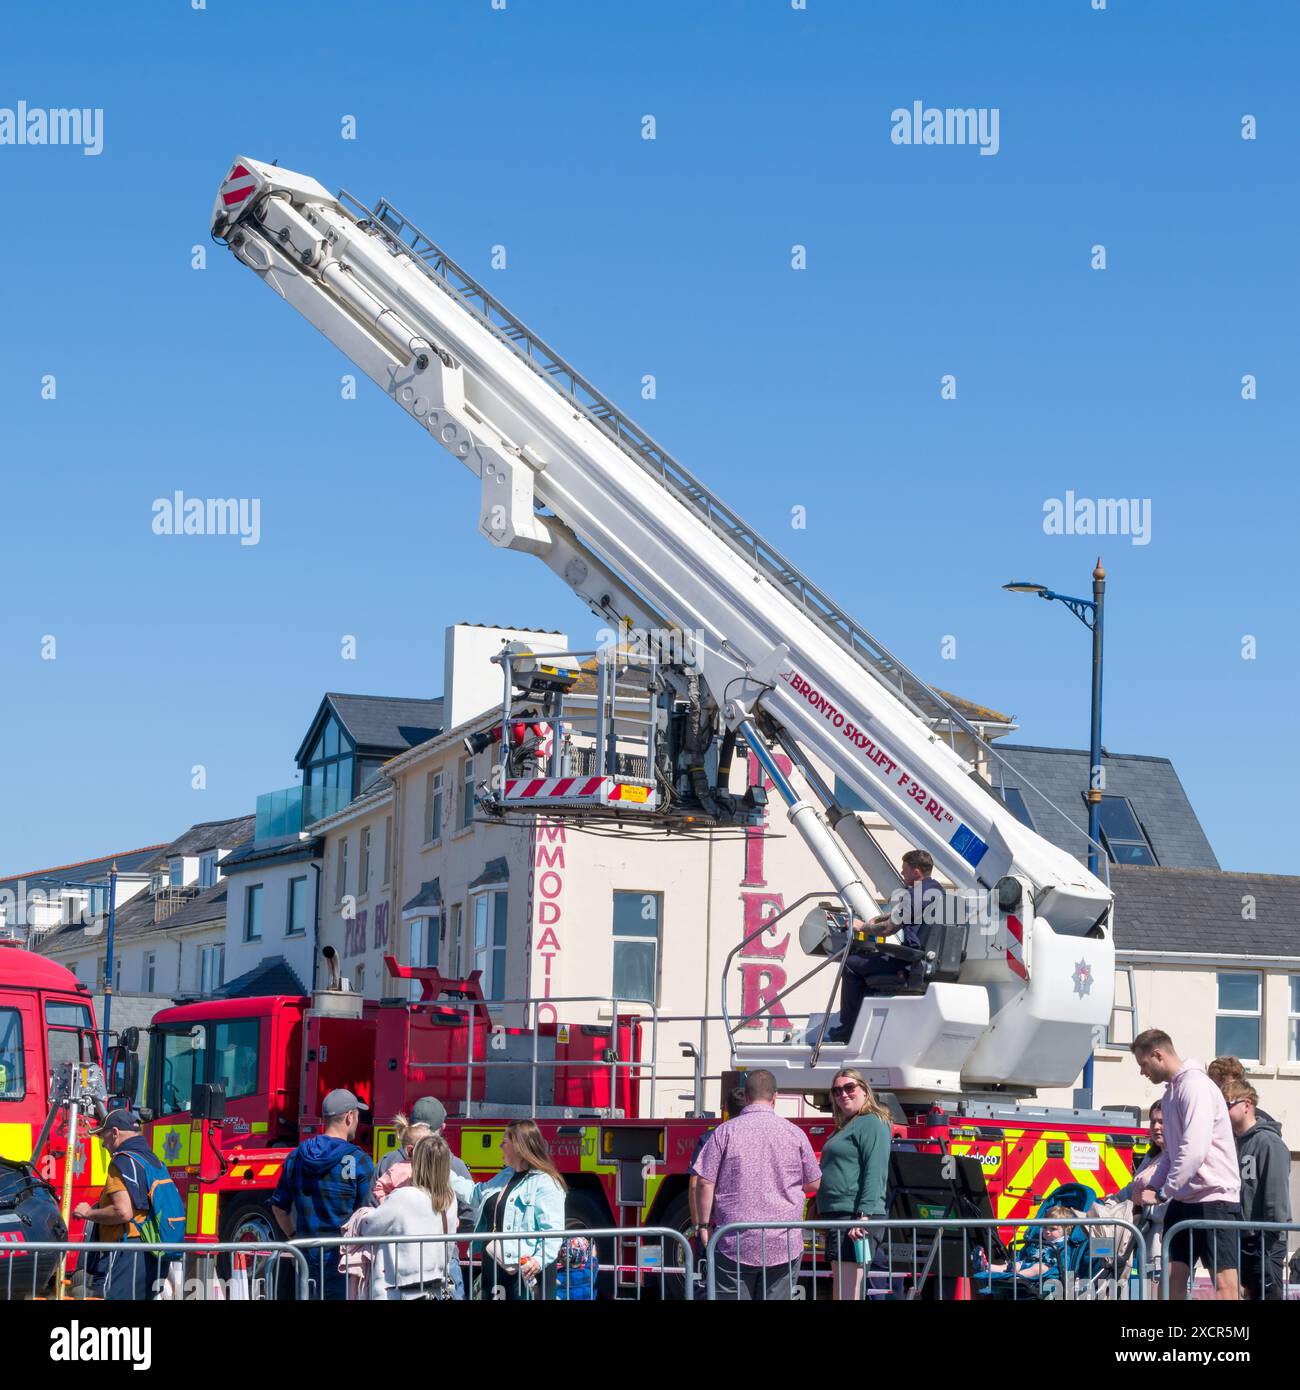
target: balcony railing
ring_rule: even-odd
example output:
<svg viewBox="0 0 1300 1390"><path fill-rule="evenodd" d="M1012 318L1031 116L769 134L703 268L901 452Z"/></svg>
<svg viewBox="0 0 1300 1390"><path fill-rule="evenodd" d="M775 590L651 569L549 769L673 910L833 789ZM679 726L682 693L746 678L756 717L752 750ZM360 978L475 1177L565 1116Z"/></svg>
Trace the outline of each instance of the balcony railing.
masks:
<svg viewBox="0 0 1300 1390"><path fill-rule="evenodd" d="M348 787L296 786L263 794L256 799L255 839L259 842L291 837L305 831L314 823L343 809L351 799Z"/></svg>

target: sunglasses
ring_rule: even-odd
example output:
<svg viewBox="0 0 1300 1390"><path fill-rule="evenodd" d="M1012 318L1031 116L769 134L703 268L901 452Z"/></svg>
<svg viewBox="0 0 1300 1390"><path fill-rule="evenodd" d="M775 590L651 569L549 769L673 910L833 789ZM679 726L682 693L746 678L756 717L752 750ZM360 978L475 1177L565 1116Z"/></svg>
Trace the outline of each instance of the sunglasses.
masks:
<svg viewBox="0 0 1300 1390"><path fill-rule="evenodd" d="M850 1082L840 1086L832 1086L830 1093L834 1096L840 1096L851 1095L858 1091L860 1086L855 1082Z"/></svg>

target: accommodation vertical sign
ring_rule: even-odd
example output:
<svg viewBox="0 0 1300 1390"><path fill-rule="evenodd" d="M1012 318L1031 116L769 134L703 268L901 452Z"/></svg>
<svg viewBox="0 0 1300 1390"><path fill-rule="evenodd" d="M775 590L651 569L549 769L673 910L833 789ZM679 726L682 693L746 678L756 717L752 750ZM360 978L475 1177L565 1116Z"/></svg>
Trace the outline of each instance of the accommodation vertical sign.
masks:
<svg viewBox="0 0 1300 1390"><path fill-rule="evenodd" d="M765 923L784 909L783 894L766 891L765 851L767 824L771 812L765 809L762 824L745 829L744 873L741 882L742 923L741 938L745 944L740 951L738 967L741 979L742 1017L752 1020L744 1026L755 1028L764 1027L769 1020L774 1025L788 1028L790 1021L782 1003L772 1001L786 987L788 976L783 964L789 942L789 932L776 941L773 933L762 928ZM748 756L748 786L773 785L765 776L756 756L751 752ZM792 776L793 766L788 756L777 754L774 760L785 777Z"/></svg>
<svg viewBox="0 0 1300 1390"><path fill-rule="evenodd" d="M529 872L527 882L527 914L531 976L529 992L534 998L549 999L559 993L559 958L562 952L566 833L563 820L534 817L529 836ZM538 1023L558 1022L558 1015L554 1005L538 1003L535 1017Z"/></svg>

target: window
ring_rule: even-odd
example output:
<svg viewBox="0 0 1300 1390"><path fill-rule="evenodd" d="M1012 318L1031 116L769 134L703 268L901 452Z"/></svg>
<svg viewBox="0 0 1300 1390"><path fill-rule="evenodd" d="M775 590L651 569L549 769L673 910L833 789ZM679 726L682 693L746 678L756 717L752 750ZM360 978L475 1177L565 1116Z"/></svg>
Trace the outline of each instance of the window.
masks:
<svg viewBox="0 0 1300 1390"><path fill-rule="evenodd" d="M1111 861L1115 863L1156 866L1158 862L1128 799L1118 795L1102 795L1099 811L1100 839Z"/></svg>
<svg viewBox="0 0 1300 1390"><path fill-rule="evenodd" d="M100 957L97 962L96 972L97 988L102 989L109 986L107 957ZM121 962L119 957L115 964L114 978L111 983L113 988L117 988L120 984Z"/></svg>
<svg viewBox="0 0 1300 1390"><path fill-rule="evenodd" d="M168 881L171 887L183 887L184 877L184 861L180 857L169 861L168 876Z"/></svg>
<svg viewBox="0 0 1300 1390"><path fill-rule="evenodd" d="M383 862L382 885L387 886L391 883L392 858L393 816L388 816L385 821L384 830L384 849Z"/></svg>
<svg viewBox="0 0 1300 1390"><path fill-rule="evenodd" d="M61 903L61 925L75 925L83 920L83 915L85 900L80 892L70 892L63 895Z"/></svg>
<svg viewBox="0 0 1300 1390"><path fill-rule="evenodd" d="M156 963L156 953L150 952L145 955L142 970L142 980L144 993L155 993Z"/></svg>
<svg viewBox="0 0 1300 1390"><path fill-rule="evenodd" d="M92 885L89 890L89 910L92 918L99 918L107 915L108 905L108 885Z"/></svg>
<svg viewBox="0 0 1300 1390"><path fill-rule="evenodd" d="M210 1081L225 1084L227 1100L248 1096L257 1093L259 1080L259 1052L260 1024L257 1019L220 1021L213 1026L212 1055Z"/></svg>
<svg viewBox="0 0 1300 1390"><path fill-rule="evenodd" d="M347 800L353 796L354 768L354 745L331 712L327 717L322 731L302 767L304 786L343 787Z"/></svg>
<svg viewBox="0 0 1300 1390"><path fill-rule="evenodd" d="M1031 829L1035 828L1022 792L1020 788L1016 787L1003 786L1000 790L1001 799L1006 806L1021 823Z"/></svg>
<svg viewBox="0 0 1300 1390"><path fill-rule="evenodd" d="M286 930L286 936L296 936L305 934L308 923L309 906L308 889L308 880L306 876L289 879Z"/></svg>
<svg viewBox="0 0 1300 1390"><path fill-rule="evenodd" d="M245 893L245 905L244 942L260 941L262 937L262 907L263 885L258 884L247 887Z"/></svg>
<svg viewBox="0 0 1300 1390"><path fill-rule="evenodd" d="M26 1094L24 1067L24 1047L21 1015L16 1008L0 1008L0 1102L22 1101Z"/></svg>
<svg viewBox="0 0 1300 1390"><path fill-rule="evenodd" d="M613 972L612 991L618 999L655 1003L657 999L659 945L660 941L661 894L617 891L613 895Z"/></svg>
<svg viewBox="0 0 1300 1390"><path fill-rule="evenodd" d="M360 840L360 849L358 869L358 897L368 894L370 883L371 851L371 829L367 827L361 831Z"/></svg>
<svg viewBox="0 0 1300 1390"><path fill-rule="evenodd" d="M1216 1016L1215 1055L1234 1055L1246 1062L1261 1061L1261 1018L1260 1014L1261 976L1258 972L1234 972L1217 973L1218 1010Z"/></svg>
<svg viewBox="0 0 1300 1390"><path fill-rule="evenodd" d="M155 1083L157 1087L158 1113L163 1115L190 1112L194 1085L203 1078L206 1029L200 1024L182 1031L166 1031L161 1034L161 1063Z"/></svg>
<svg viewBox="0 0 1300 1390"><path fill-rule="evenodd" d="M436 967L438 963L441 920L437 915L417 919L411 923L410 942L410 965L414 967ZM417 1002L422 996L420 981L410 981L410 999Z"/></svg>
<svg viewBox="0 0 1300 1390"><path fill-rule="evenodd" d="M217 855L214 851L201 856L199 864L199 886L203 889L214 886L217 881Z"/></svg>
<svg viewBox="0 0 1300 1390"><path fill-rule="evenodd" d="M224 984L224 959L225 949L224 945L215 945L202 948L200 954L200 994L211 995Z"/></svg>
<svg viewBox="0 0 1300 1390"><path fill-rule="evenodd" d="M442 837L443 802L443 773L438 771L427 773L424 826L424 840L425 844L435 842Z"/></svg>
<svg viewBox="0 0 1300 1390"><path fill-rule="evenodd" d="M1289 980L1288 1043L1288 1060L1293 1062L1300 1061L1300 976L1292 976Z"/></svg>
<svg viewBox="0 0 1300 1390"><path fill-rule="evenodd" d="M485 892L476 896L474 903L474 953L473 968L482 971L482 987L486 998L496 1000L504 997L507 935L507 892Z"/></svg>
<svg viewBox="0 0 1300 1390"><path fill-rule="evenodd" d="M463 904L458 903L451 905L450 918L448 964L455 977L462 977L465 972L462 933Z"/></svg>
<svg viewBox="0 0 1300 1390"><path fill-rule="evenodd" d="M461 767L461 812L459 826L461 830L469 828L473 824L475 805L475 794L474 759L470 757L462 760Z"/></svg>
<svg viewBox="0 0 1300 1390"><path fill-rule="evenodd" d="M348 853L348 841L345 835L339 843L336 878L336 901L341 902L347 891Z"/></svg>
<svg viewBox="0 0 1300 1390"><path fill-rule="evenodd" d="M67 1062L93 1062L97 1060L93 1035L90 1008L86 1005L69 1001L48 1001L45 1007L48 1061L50 1071L56 1071Z"/></svg>

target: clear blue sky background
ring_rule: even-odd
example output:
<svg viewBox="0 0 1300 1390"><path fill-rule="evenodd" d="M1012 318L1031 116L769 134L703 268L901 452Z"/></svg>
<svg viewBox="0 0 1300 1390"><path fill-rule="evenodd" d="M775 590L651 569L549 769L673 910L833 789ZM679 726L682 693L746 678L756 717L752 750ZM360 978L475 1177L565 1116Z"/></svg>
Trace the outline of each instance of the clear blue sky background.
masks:
<svg viewBox="0 0 1300 1390"><path fill-rule="evenodd" d="M105 151L0 147L0 393L3 541L0 870L16 871L171 838L191 822L251 811L257 793L291 783L293 752L324 690L439 694L443 626L459 620L556 627L589 640L592 620L534 561L495 553L475 532L476 485L368 384L348 403L338 385L351 364L216 246L204 271L190 269L219 182L237 153L275 160L365 198L390 197L921 673L958 694L1016 715L1022 742L1087 746L1088 634L1063 608L1002 594L1000 583L1023 575L1082 594L1099 548L1110 571L1105 746L1171 757L1225 867L1300 873L1296 840L1297 256L1297 7L1293 4L1066 0L888 5L849 0L610 3L606 0L445 0L437 5L172 3L71 3L6 11L0 104L104 107ZM153 535L151 503L179 488L191 495L260 497L262 544ZM914 102L1001 109L1001 152L891 145L890 111ZM1151 498L1152 543L1044 536L1043 503L1065 494ZM940 401L942 374L958 376L958 401ZM508 247L508 270L489 271L492 244ZM1259 400L1239 398L1245 372L1258 375ZM1239 138L1243 113L1258 117L1258 141ZM658 377L658 400L638 399L645 372ZM792 244L807 245L808 270L790 270ZM1110 268L1091 272L1088 251L1101 242ZM39 399L43 374L57 376L57 401ZM339 659L344 634L357 636L358 660ZM1241 660L1243 634L1258 638L1257 660ZM207 767L207 790L191 790L192 765Z"/></svg>

